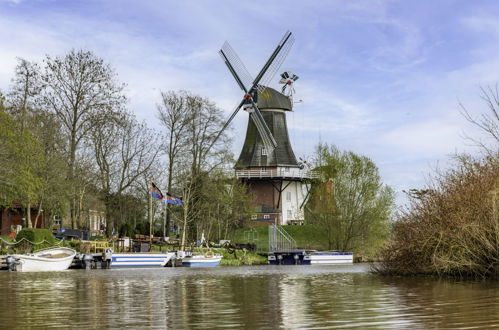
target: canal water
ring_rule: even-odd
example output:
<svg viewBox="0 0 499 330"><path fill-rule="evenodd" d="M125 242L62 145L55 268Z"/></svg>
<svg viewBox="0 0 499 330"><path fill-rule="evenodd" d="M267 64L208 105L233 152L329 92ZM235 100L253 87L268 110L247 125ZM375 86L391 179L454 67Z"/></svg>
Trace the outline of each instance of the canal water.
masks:
<svg viewBox="0 0 499 330"><path fill-rule="evenodd" d="M88 270L71 270L55 273L20 273L0 271L0 329L52 328L93 328L222 329L314 329L337 328L421 329L436 328L469 329L473 328L488 329L499 327L499 281L459 281L425 278L382 278L369 273L368 265L357 264L345 266L277 266L223 267L199 269L185 268Z"/></svg>

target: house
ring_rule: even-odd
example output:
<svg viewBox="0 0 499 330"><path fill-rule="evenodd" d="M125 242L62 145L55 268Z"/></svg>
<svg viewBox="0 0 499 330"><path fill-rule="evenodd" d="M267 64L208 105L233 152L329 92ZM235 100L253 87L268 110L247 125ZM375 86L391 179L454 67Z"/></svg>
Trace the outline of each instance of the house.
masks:
<svg viewBox="0 0 499 330"><path fill-rule="evenodd" d="M25 208L18 202L14 202L10 208L0 208L0 235L7 235L13 231L17 226L28 227L27 221L27 217ZM32 226L38 228L45 228L45 217L42 210L39 215L38 209L35 208L31 208L31 218Z"/></svg>

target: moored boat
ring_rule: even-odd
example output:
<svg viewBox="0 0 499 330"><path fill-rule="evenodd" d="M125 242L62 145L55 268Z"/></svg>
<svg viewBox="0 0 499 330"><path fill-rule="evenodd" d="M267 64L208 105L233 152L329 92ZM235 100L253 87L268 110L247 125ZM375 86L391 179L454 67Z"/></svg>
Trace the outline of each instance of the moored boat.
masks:
<svg viewBox="0 0 499 330"><path fill-rule="evenodd" d="M353 252L312 252L304 255L303 259L302 264L338 264L353 263Z"/></svg>
<svg viewBox="0 0 499 330"><path fill-rule="evenodd" d="M175 254L174 252L169 252L165 253L112 253L111 260L111 268L118 267L165 267L166 265Z"/></svg>
<svg viewBox="0 0 499 330"><path fill-rule="evenodd" d="M29 254L17 254L8 256L7 258L10 269L21 272L32 272L55 271L67 270L70 266L76 254L76 251L72 249L64 247L58 247L56 248L51 248L42 250Z"/></svg>
<svg viewBox="0 0 499 330"><path fill-rule="evenodd" d="M185 255L181 255L182 263L182 267L214 267L220 264L222 257L221 255L215 255L211 252L208 252L203 255L192 255L191 251L186 251Z"/></svg>

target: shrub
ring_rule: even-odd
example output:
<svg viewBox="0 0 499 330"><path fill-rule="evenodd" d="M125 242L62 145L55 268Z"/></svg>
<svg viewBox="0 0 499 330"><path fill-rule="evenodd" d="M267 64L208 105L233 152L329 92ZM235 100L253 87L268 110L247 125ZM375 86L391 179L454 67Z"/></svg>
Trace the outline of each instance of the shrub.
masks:
<svg viewBox="0 0 499 330"><path fill-rule="evenodd" d="M55 245L56 241L51 231L47 229L31 228L23 228L19 233L16 238L16 248L20 248L22 250L30 250L34 251L46 248ZM28 240L30 242L26 242L24 239Z"/></svg>
<svg viewBox="0 0 499 330"><path fill-rule="evenodd" d="M412 192L409 208L401 214L393 227L393 239L382 252L383 261L376 270L380 273L404 275L421 274L429 274L464 277L493 277L499 275L499 160L495 156L479 160L462 156L457 158L457 166L435 177L432 185L427 189Z"/></svg>

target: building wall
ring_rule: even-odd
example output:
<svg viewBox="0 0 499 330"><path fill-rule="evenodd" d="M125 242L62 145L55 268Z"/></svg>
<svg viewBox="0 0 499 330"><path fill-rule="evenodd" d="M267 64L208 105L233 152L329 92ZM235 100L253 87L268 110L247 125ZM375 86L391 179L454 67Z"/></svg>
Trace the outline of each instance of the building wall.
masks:
<svg viewBox="0 0 499 330"><path fill-rule="evenodd" d="M291 220L304 221L304 214L303 209L300 208L304 201L307 196L307 190L309 189L309 185L305 183L298 181L288 182L290 181L283 181L283 187L287 185L287 186L282 193L282 224L289 225Z"/></svg>
<svg viewBox="0 0 499 330"><path fill-rule="evenodd" d="M276 193L277 191L270 182L266 181L254 181L250 183L250 192L253 198L253 205L263 205L261 204L267 205L273 208L277 209L277 205L278 197Z"/></svg>
<svg viewBox="0 0 499 330"><path fill-rule="evenodd" d="M282 187L285 188L280 195L278 189L280 186L280 182L274 182L274 186L270 181L254 181L250 183L250 191L253 197L252 200L252 205L256 206L267 205L277 210L281 210L281 214L275 216L278 224L287 225L293 220L300 222L304 221L304 214L303 209L300 208L307 197L307 192L311 185L298 181L288 181L284 180L282 183ZM266 225L269 223L263 222L262 223L258 223L258 225Z"/></svg>
<svg viewBox="0 0 499 330"><path fill-rule="evenodd" d="M20 209L4 209L0 215L0 235L8 235L11 231L11 226L23 225L23 215ZM45 228L45 219L43 215L40 215L37 224L37 228ZM36 217L38 212L36 209L31 209L31 216L32 224L34 225Z"/></svg>

